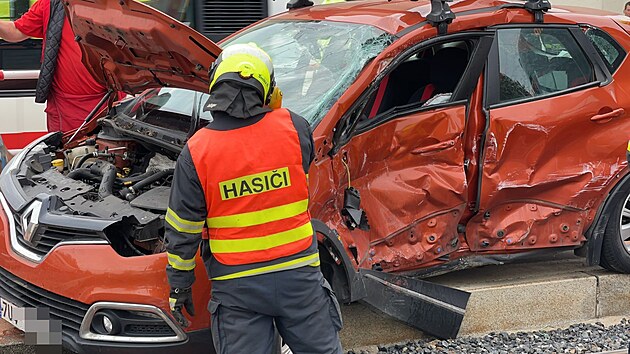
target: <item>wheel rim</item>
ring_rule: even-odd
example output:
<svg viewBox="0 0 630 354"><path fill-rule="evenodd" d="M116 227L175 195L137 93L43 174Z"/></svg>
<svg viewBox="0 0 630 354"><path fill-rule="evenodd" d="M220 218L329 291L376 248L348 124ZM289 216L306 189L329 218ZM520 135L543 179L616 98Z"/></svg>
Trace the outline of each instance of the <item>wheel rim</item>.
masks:
<svg viewBox="0 0 630 354"><path fill-rule="evenodd" d="M630 194L626 199L623 205L620 220L620 236L623 243L625 247L627 252L630 253Z"/></svg>
<svg viewBox="0 0 630 354"><path fill-rule="evenodd" d="M281 354L292 354L292 352L290 348L289 349L288 345L284 344L283 345L281 349Z"/></svg>

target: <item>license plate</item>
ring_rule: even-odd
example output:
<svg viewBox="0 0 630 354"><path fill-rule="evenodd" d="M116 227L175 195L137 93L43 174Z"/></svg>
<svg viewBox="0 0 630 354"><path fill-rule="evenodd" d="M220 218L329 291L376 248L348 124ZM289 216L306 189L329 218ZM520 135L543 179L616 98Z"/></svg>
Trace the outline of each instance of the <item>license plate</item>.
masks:
<svg viewBox="0 0 630 354"><path fill-rule="evenodd" d="M24 313L23 309L4 299L0 297L0 317L8 322L17 328L23 331L25 327L22 318ZM18 317L18 313L22 315ZM19 320L16 318L20 318Z"/></svg>

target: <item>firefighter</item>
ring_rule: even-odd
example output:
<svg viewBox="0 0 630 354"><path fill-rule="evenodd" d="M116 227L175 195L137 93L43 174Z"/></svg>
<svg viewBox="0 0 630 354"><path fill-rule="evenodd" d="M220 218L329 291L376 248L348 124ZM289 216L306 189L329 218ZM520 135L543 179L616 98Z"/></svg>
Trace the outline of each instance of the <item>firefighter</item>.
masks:
<svg viewBox="0 0 630 354"><path fill-rule="evenodd" d="M281 96L275 84L271 59L264 51L253 44L236 44L225 48L210 71L209 98L204 109L211 111L214 120L191 137L178 158L175 171L166 218L166 230L168 265L166 270L171 289L169 301L173 316L184 328L189 324L182 310L194 317L191 287L194 281L195 256L199 248L212 284L212 295L208 307L211 314L212 336L217 354L271 353L274 337L274 322L279 333L294 353L342 353L338 332L342 326L339 305L328 282L322 277L316 239L308 210L307 178L309 166L314 157L313 144L310 126L306 120L284 108L270 109L277 106L274 101ZM207 228L208 239L201 240L204 224Z"/></svg>

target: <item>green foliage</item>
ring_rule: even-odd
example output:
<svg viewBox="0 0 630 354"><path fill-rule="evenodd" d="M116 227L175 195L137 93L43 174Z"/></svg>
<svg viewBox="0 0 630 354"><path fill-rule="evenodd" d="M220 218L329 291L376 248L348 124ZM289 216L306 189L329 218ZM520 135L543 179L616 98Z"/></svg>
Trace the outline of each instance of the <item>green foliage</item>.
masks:
<svg viewBox="0 0 630 354"><path fill-rule="evenodd" d="M10 12L11 0L0 0L0 20L12 20L10 17ZM29 0L31 6L37 0Z"/></svg>
<svg viewBox="0 0 630 354"><path fill-rule="evenodd" d="M6 19L10 19L10 9L9 5L10 5L8 0L1 0L0 3L0 19L4 20Z"/></svg>

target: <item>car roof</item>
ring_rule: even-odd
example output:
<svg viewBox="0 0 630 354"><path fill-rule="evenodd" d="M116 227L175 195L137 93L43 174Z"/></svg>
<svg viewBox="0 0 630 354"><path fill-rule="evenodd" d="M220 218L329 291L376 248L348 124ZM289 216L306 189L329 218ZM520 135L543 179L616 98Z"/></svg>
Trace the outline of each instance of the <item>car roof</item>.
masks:
<svg viewBox="0 0 630 354"><path fill-rule="evenodd" d="M360 1L349 1L325 5L313 6L284 12L272 18L278 20L323 20L371 25L381 29L392 34L396 34L410 27L426 21L426 17L431 11L431 1L427 0L412 1L408 0L364 0ZM517 4L521 5L526 1L480 0L456 0L448 3L454 13L472 13L477 12L481 14L486 13L491 16L495 11ZM565 14L609 15L615 15L610 12L570 6L553 6L551 13L560 15Z"/></svg>

